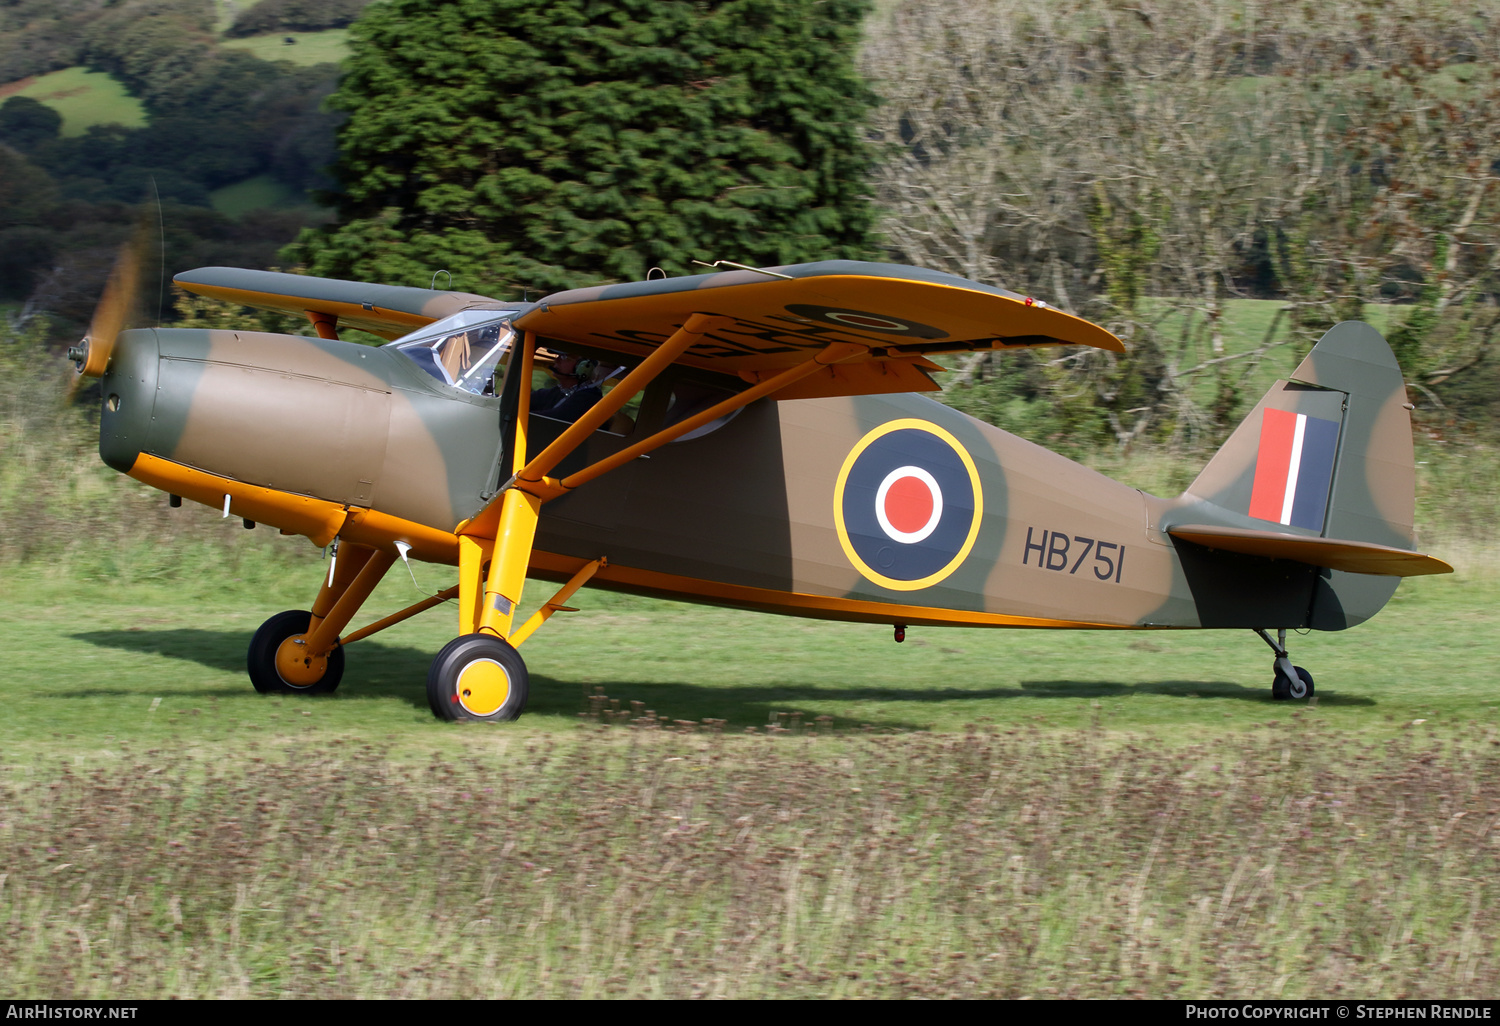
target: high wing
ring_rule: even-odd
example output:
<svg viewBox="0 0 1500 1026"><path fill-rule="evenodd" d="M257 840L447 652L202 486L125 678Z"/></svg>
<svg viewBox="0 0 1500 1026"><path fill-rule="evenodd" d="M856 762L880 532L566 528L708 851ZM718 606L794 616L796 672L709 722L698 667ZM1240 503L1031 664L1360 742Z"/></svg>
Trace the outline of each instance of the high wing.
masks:
<svg viewBox="0 0 1500 1026"><path fill-rule="evenodd" d="M391 339L464 309L532 306L515 323L544 341L626 356L633 362L650 354L696 313L717 316L721 325L674 361L701 370L725 374L756 385L837 342L863 346L864 354L843 360L772 394L773 400L938 390L928 372L943 369L927 357L935 354L1052 345L1079 344L1118 352L1124 349L1117 337L1092 323L1016 293L944 273L900 265L840 260L600 286L557 293L535 304L507 304L476 294L362 283L266 271L211 267L178 274L173 281L190 292L243 305L309 316L313 323L342 324Z"/></svg>
<svg viewBox="0 0 1500 1026"><path fill-rule="evenodd" d="M678 364L733 375L753 383L767 379L835 342L854 343L868 348L866 354L839 363L772 395L774 400L937 390L927 371L943 369L926 358L932 354L1064 344L1085 345L1119 352L1125 348L1114 335L1086 321L1019 294L939 272L900 265L838 260L758 269L746 269L574 290L551 295L515 321L542 338L638 357L648 355L695 313L730 318L733 324L713 330L676 360Z"/></svg>
<svg viewBox="0 0 1500 1026"><path fill-rule="evenodd" d="M502 304L488 297L466 293L364 283L276 272L223 267L205 267L173 276L176 284L193 293L245 306L307 316L315 324L322 318L392 340L436 320L469 308L499 308Z"/></svg>

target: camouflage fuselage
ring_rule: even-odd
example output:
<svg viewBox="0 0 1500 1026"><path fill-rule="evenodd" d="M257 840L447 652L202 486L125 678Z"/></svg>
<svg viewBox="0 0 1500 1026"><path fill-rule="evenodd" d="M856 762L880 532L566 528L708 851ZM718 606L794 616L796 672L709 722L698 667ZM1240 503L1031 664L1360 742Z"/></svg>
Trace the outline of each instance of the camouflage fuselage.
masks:
<svg viewBox="0 0 1500 1026"><path fill-rule="evenodd" d="M1193 491L1174 499L1154 498L918 394L757 402L705 433L669 444L543 506L531 568L538 577L563 578L584 561L608 557L595 584L799 615L884 623L1062 627L1349 626L1373 614L1395 588L1394 578L1362 578L1301 564L1211 551L1167 536L1167 527L1188 522L1265 527L1235 508L1256 460L1253 442L1227 446ZM319 501L320 508L385 515L385 545L425 530L417 555L451 563L440 539L483 508L509 474L503 397L467 394L440 384L395 350L329 340L245 332L156 329L124 333L105 379L100 455L114 468L164 486L142 468L165 461L221 480ZM883 542L850 526L869 498L857 489L860 454L885 444L898 421L911 439L954 450L959 482L949 493L974 491L951 515L973 517L973 530L962 527L916 587L890 577L885 570L930 540ZM597 432L557 470L566 474L645 437L667 413L649 389L629 435ZM1399 398L1384 384L1362 410L1398 448L1381 457L1399 465L1403 429L1409 497L1410 436ZM1262 402L1279 408L1344 409L1345 392L1288 385ZM1377 511L1394 544L1410 545L1410 499L1406 508ZM528 449L537 451L565 425L531 417ZM261 504L263 521L323 539ZM670 391L674 370L651 386ZM1342 516L1362 515L1346 502Z"/></svg>

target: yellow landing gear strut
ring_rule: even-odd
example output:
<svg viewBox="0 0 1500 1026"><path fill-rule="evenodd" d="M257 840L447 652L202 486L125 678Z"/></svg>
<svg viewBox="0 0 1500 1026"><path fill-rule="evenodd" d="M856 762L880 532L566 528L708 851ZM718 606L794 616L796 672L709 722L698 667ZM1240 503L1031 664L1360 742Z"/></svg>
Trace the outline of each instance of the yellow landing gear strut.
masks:
<svg viewBox="0 0 1500 1026"><path fill-rule="evenodd" d="M526 333L518 371L522 375L512 476L491 505L458 528L460 569L459 598L460 635L440 652L430 668L427 684L429 703L436 717L452 720L511 720L519 716L528 701L529 675L516 649L583 585L608 564L603 558L584 564L553 598L519 628L514 626L542 506L575 488L827 366L866 352L866 346L835 342L815 356L561 480L549 475L560 463L705 334L732 323L732 319L701 313L690 316L684 325L539 454L528 460L525 432L529 414L529 384L536 343L533 333Z"/></svg>
<svg viewBox="0 0 1500 1026"><path fill-rule="evenodd" d="M520 355L521 381L512 477L488 507L458 527L459 584L345 636L339 636L399 556L395 550L336 541L332 566L311 610L286 611L269 618L256 633L248 653L248 672L257 691L311 694L332 692L339 684L344 669L344 647L450 599L458 598L460 636L443 648L431 665L426 686L433 714L448 720L514 720L525 709L530 677L516 649L565 604L574 593L608 565L604 557L583 564L547 603L518 628L514 624L543 504L700 427L829 366L865 352L866 346L835 342L811 358L560 480L549 473L706 333L733 322L710 314L696 314L540 454L527 459L526 427L529 414L529 384L536 346L535 335L527 332Z"/></svg>
<svg viewBox="0 0 1500 1026"><path fill-rule="evenodd" d="M335 691L344 672L344 647L458 596L460 588L452 587L344 636L339 636L397 558L397 553L348 542L335 545L332 564L311 610L286 611L270 618L256 631L247 655L248 671L257 692L319 694Z"/></svg>
<svg viewBox="0 0 1500 1026"><path fill-rule="evenodd" d="M336 689L343 674L344 658L338 635L369 596L396 558L394 554L351 543L335 547L331 569L310 611L287 611L271 617L256 631L247 655L247 668L255 689L263 693L329 693Z"/></svg>

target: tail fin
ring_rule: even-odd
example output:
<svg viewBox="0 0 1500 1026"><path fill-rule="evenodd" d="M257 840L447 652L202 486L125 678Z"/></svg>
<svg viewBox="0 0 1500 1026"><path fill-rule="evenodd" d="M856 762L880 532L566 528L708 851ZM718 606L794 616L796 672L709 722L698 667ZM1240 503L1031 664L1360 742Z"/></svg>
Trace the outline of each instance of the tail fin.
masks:
<svg viewBox="0 0 1500 1026"><path fill-rule="evenodd" d="M1168 529L1206 526L1235 529L1229 535L1296 536L1411 551L1415 503L1414 453L1403 376L1389 346L1373 327L1352 320L1332 327L1287 380L1277 381L1180 498ZM1320 629L1341 629L1369 618L1387 602L1399 581L1391 569L1352 573L1330 568L1327 557L1313 591L1307 624ZM1287 546L1281 550L1315 552L1328 546ZM1410 572L1439 572L1447 566L1431 559L1428 569Z"/></svg>
<svg viewBox="0 0 1500 1026"><path fill-rule="evenodd" d="M1406 548L1412 547L1415 498L1414 454L1403 376L1388 345L1375 329L1361 322L1342 322L1327 332L1287 380L1276 382L1186 491L1229 511L1245 515L1270 530L1302 530L1325 536Z"/></svg>

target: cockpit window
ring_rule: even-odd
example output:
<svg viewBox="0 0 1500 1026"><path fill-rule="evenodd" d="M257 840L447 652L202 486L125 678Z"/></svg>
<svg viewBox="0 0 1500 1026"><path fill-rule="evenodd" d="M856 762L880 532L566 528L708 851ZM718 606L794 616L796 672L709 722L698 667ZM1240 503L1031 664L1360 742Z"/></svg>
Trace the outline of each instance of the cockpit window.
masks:
<svg viewBox="0 0 1500 1026"><path fill-rule="evenodd" d="M496 393L496 368L507 364L512 350L515 333L509 322L515 311L472 310L463 311L424 327L390 343L394 347L439 381L477 395L491 395Z"/></svg>

